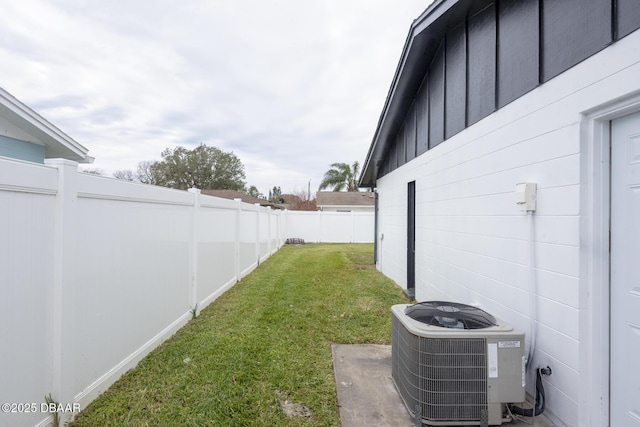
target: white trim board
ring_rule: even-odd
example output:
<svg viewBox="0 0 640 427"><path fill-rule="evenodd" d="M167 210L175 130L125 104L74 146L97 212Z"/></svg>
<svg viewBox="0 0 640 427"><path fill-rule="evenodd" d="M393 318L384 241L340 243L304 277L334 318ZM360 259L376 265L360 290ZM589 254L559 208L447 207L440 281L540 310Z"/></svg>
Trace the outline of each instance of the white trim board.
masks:
<svg viewBox="0 0 640 427"><path fill-rule="evenodd" d="M580 227L581 242L580 246L581 258L580 273L582 285L580 293L580 306L585 308L580 313L580 334L584 341L580 353L581 390L580 397L580 425L609 426L609 398L610 306L610 252L609 241L610 219L610 170L611 166L610 149L610 126L611 120L640 111L640 91L611 101L583 112L581 127L581 200L580 209L582 213Z"/></svg>

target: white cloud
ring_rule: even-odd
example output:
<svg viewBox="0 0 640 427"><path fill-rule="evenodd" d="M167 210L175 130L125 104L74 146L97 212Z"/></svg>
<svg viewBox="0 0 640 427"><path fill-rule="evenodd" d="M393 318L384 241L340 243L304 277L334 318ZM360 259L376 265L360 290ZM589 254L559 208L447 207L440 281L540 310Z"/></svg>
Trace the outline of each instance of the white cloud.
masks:
<svg viewBox="0 0 640 427"><path fill-rule="evenodd" d="M314 190L331 163L363 161L370 143L411 22L426 8L429 2L414 0L399 2L356 0L196 0L179 2L172 0L99 1L71 0L24 0L5 4L0 19L0 85L85 146L96 159L95 167L111 171L136 168L138 161L159 159L163 148L204 143L235 152L245 164L248 183L266 194L274 185L284 190L306 189L310 178Z"/></svg>

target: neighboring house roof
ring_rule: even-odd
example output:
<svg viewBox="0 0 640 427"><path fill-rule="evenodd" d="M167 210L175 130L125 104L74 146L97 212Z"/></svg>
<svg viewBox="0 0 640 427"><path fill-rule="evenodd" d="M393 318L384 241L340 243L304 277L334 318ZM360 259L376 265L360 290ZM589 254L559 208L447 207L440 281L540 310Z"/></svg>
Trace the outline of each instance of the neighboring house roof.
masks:
<svg viewBox="0 0 640 427"><path fill-rule="evenodd" d="M374 193L370 192L346 192L318 191L316 194L316 202L318 207L329 206L374 206L375 202Z"/></svg>
<svg viewBox="0 0 640 427"><path fill-rule="evenodd" d="M1 123L0 135L45 147L45 158L63 158L83 163L90 163L94 160L88 154L88 149L73 139L2 88L0 88L0 125Z"/></svg>
<svg viewBox="0 0 640 427"><path fill-rule="evenodd" d="M262 206L266 206L271 207L275 209L284 209L281 205L276 204L263 199L260 199L246 194L239 191L226 189L218 190L220 189L210 189L208 190L202 190L201 194L233 200L238 198L242 200L242 202L253 204L259 203Z"/></svg>

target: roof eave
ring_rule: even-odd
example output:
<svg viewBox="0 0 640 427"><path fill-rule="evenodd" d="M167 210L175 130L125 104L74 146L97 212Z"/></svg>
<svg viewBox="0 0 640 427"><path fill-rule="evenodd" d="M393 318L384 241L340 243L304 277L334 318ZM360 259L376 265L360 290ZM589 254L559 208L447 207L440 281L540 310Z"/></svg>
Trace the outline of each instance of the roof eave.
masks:
<svg viewBox="0 0 640 427"><path fill-rule="evenodd" d="M88 154L88 149L73 139L19 100L0 87L0 102L5 108L4 114L8 120L12 122L34 137L46 147L46 158L52 158L57 157L64 158L82 163L89 163L94 160Z"/></svg>
<svg viewBox="0 0 640 427"><path fill-rule="evenodd" d="M371 144L364 163L361 176L358 185L362 187L374 188L386 152L392 142L392 138L402 122L425 75L433 56L437 49L441 39L448 27L447 16L454 6L461 4L465 10L473 0L436 0L412 23L390 88Z"/></svg>

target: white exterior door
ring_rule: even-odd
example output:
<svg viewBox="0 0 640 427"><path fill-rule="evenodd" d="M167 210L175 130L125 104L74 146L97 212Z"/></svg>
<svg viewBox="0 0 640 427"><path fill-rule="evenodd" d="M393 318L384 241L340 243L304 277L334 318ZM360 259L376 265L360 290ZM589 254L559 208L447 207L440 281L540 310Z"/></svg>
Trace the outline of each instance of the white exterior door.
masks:
<svg viewBox="0 0 640 427"><path fill-rule="evenodd" d="M611 244L610 263L611 269L610 322L610 427L623 427L640 426L640 112L612 121L611 134Z"/></svg>

